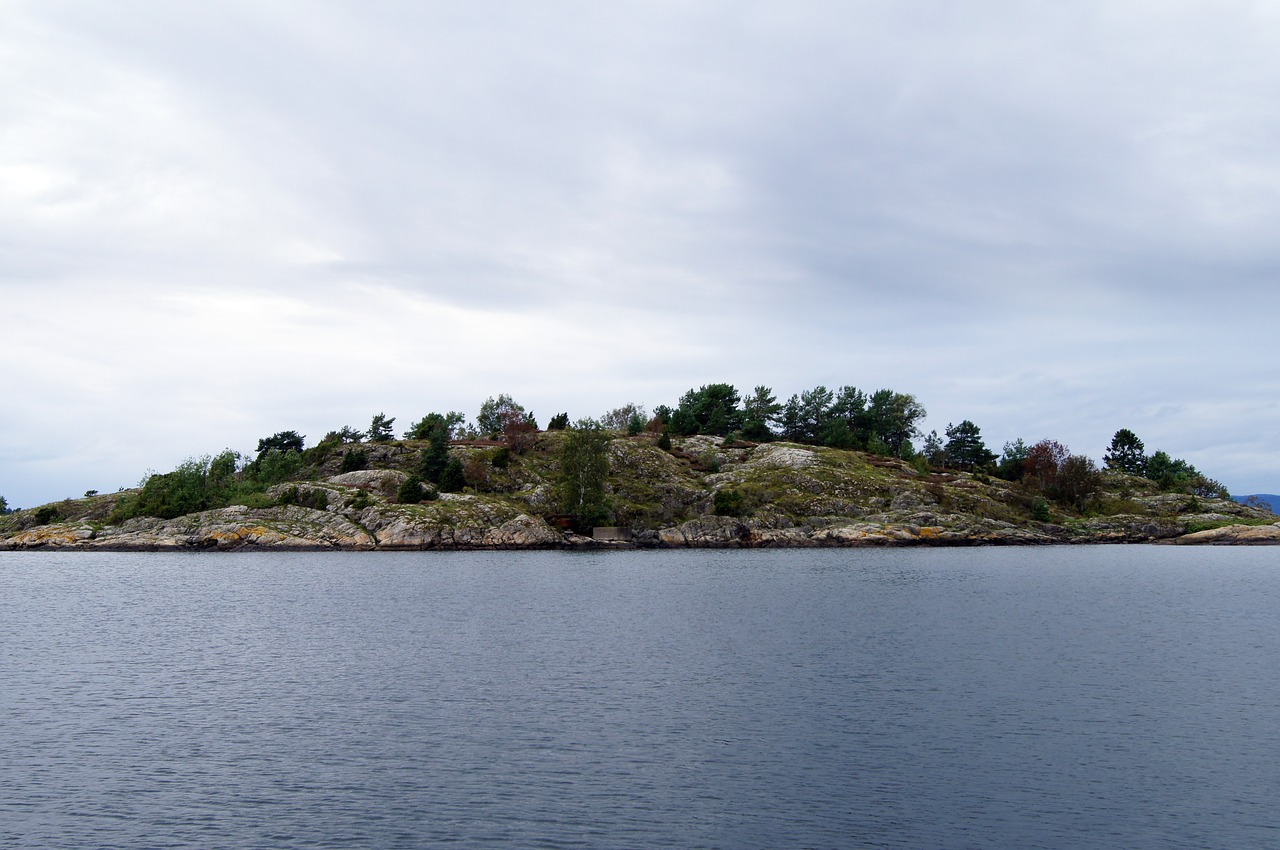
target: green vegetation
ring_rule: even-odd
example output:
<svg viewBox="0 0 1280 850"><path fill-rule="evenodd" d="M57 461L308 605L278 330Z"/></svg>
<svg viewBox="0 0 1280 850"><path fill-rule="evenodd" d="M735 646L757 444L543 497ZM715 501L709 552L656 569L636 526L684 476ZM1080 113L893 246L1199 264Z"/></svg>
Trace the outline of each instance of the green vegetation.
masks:
<svg viewBox="0 0 1280 850"><path fill-rule="evenodd" d="M350 426L344 426L336 431L331 431L327 433L321 443L339 444L360 443L365 437L365 433L358 430Z"/></svg>
<svg viewBox="0 0 1280 850"><path fill-rule="evenodd" d="M282 458L298 458L300 450L282 451L276 448L266 448L255 462L245 467L240 476L236 475L241 458L238 453L227 450L216 456L187 460L171 472L148 476L138 492L128 495L117 502L108 520L115 525L136 516L171 518L231 504L235 497L250 492L261 492L267 486L261 483L263 464L274 473L282 467ZM255 467L252 473L245 472L251 467ZM259 441L261 446L268 441Z"/></svg>
<svg viewBox="0 0 1280 850"><path fill-rule="evenodd" d="M605 428L596 420L582 419L566 432L560 451L559 464L560 479L559 488L559 505L563 513L576 515L584 527L605 524L610 514L605 486L610 470L608 447L610 438Z"/></svg>
<svg viewBox="0 0 1280 850"><path fill-rule="evenodd" d="M716 515L736 517L743 516L746 511L744 494L740 491L726 489L717 491L713 498L713 508Z"/></svg>
<svg viewBox="0 0 1280 850"><path fill-rule="evenodd" d="M462 491L467 484L463 464L457 457L450 457L441 471L437 484L441 492L452 493Z"/></svg>
<svg viewBox="0 0 1280 850"><path fill-rule="evenodd" d="M1192 465L1185 460L1173 458L1163 451L1157 451L1150 456L1146 456L1144 443L1129 429L1121 429L1116 432L1104 457L1106 468L1142 476L1157 483L1161 490L1211 498L1230 498L1227 489L1220 483L1204 476Z"/></svg>
<svg viewBox="0 0 1280 850"><path fill-rule="evenodd" d="M400 486L397 493L396 502L400 504L415 504L424 500L424 491L422 478L415 474L411 474Z"/></svg>
<svg viewBox="0 0 1280 850"><path fill-rule="evenodd" d="M633 402L570 426L566 412L552 418L553 429L539 433L533 416L506 393L487 399L471 428L460 412L427 413L397 441L391 433L395 419L379 412L366 433L347 426L329 433L311 450L297 431L281 431L260 440L251 460L233 451L185 461L172 471L149 475L136 490L58 503L14 514L0 498L0 533L56 522L120 523L136 517L173 518L230 505L261 507L294 505L344 514L400 503L399 515L441 522L480 522L476 517L573 514L582 528L615 522L637 528L659 529L713 514L771 528L812 529L843 521L915 526L982 522L1064 530L1097 518L1122 517L1115 527L1173 527L1167 518L1195 514L1221 524L1254 515L1219 503L1226 489L1163 451L1147 456L1142 441L1128 429L1117 431L1105 456L1105 470L1052 439L1008 442L999 457L985 446L979 426L967 419L925 436L917 429L925 410L912 395L883 388L869 394L850 385L812 388L779 403L771 387L757 386L745 396L728 383L712 383L684 392L676 406L657 405L649 417L644 406ZM360 480L358 491L330 478L359 470L378 472ZM432 503L439 492L464 495Z"/></svg>
<svg viewBox="0 0 1280 850"><path fill-rule="evenodd" d="M343 453L339 472L344 473L362 470L368 467L368 452L362 448L354 448Z"/></svg>
<svg viewBox="0 0 1280 850"><path fill-rule="evenodd" d="M303 452L305 438L293 430L278 432L270 437L259 440L257 450L259 456L268 451L274 450L284 452Z"/></svg>
<svg viewBox="0 0 1280 850"><path fill-rule="evenodd" d="M296 486L290 486L282 491L278 500L280 505L297 505L317 510L327 510L329 501L327 493L323 490L318 488L300 488Z"/></svg>
<svg viewBox="0 0 1280 850"><path fill-rule="evenodd" d="M368 432L368 439L372 442L390 442L393 438L393 426L395 418L388 418L382 413L378 413L372 417L371 423Z"/></svg>
<svg viewBox="0 0 1280 850"><path fill-rule="evenodd" d="M987 449L980 436L980 429L972 421L964 420L958 425L948 425L946 429L947 442L943 450L947 466L959 469L971 471L975 469L989 466L996 460L996 456Z"/></svg>
<svg viewBox="0 0 1280 850"><path fill-rule="evenodd" d="M412 425L405 435L405 439L414 440L425 440L432 439L438 435L443 434L445 440L452 439L457 431L465 422L465 415L455 410L444 414L433 412L427 414L421 419Z"/></svg>

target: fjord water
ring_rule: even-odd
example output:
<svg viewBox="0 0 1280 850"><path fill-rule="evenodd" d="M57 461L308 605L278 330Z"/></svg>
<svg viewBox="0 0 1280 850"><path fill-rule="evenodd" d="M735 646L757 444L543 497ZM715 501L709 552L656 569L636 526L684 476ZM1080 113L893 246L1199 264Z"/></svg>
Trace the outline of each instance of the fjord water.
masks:
<svg viewBox="0 0 1280 850"><path fill-rule="evenodd" d="M1280 557L1275 549L1195 549L1129 546L1031 549L186 555L5 553L0 560L0 846L7 847L761 847L1280 847Z"/></svg>

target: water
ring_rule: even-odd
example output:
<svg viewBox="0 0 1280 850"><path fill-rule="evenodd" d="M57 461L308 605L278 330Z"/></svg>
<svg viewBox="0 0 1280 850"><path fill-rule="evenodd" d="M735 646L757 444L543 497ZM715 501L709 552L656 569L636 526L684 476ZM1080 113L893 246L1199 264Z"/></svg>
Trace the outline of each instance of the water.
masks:
<svg viewBox="0 0 1280 850"><path fill-rule="evenodd" d="M1028 549L535 553L160 554L2 553L0 563L0 847L962 847L1280 847L1280 560L1275 549L1182 549L1134 546Z"/></svg>

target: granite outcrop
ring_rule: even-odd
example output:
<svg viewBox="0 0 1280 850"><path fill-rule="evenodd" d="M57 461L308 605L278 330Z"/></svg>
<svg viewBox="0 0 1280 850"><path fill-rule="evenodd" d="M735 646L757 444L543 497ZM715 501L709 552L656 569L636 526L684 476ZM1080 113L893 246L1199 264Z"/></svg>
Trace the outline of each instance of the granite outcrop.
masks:
<svg viewBox="0 0 1280 850"><path fill-rule="evenodd" d="M235 504L169 519L138 517L112 525L111 508L124 493L68 501L0 517L0 549L190 550L195 551L310 550L417 550L599 548L743 548L1028 545L1091 543L1172 543L1180 545L1280 545L1280 517L1230 501L1161 492L1147 480L1111 472L1085 512L1046 506L1015 483L963 472L920 471L906 462L849 451L784 443L728 444L714 436L679 440L673 451L663 451L647 436L612 440L608 488L615 524L628 532L621 539L595 540L588 529L568 529L555 516L556 435L544 433L526 456L497 465L493 448L457 445L453 450L473 470L474 484L461 493L430 493L418 504L396 502L418 448L397 443L377 450L387 466L343 473L336 468L340 454L309 478L268 488L256 506ZM734 493L732 516L715 512L717 492Z"/></svg>

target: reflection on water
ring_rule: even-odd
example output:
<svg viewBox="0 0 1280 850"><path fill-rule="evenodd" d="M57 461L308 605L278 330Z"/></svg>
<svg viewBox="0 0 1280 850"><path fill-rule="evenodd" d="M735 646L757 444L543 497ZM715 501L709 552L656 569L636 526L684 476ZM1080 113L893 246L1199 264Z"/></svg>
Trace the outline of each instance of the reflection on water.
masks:
<svg viewBox="0 0 1280 850"><path fill-rule="evenodd" d="M0 847L412 847L451 841L467 846L894 847L1180 847L1277 845L1280 632L1274 626L1280 587L1272 549L1084 548L731 552L165 555L3 553L0 557L0 732Z"/></svg>

